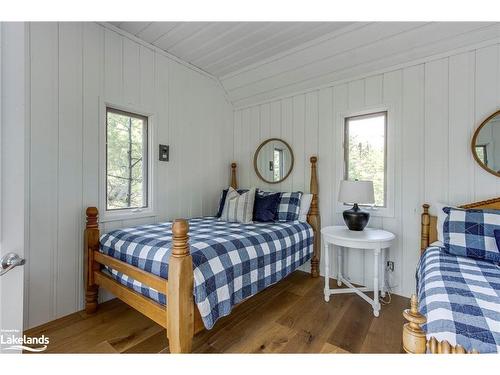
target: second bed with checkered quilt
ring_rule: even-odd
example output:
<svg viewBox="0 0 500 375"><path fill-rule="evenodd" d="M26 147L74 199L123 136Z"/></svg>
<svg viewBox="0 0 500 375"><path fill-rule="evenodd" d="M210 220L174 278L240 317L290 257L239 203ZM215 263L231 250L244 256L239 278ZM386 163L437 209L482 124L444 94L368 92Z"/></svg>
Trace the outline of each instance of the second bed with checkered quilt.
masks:
<svg viewBox="0 0 500 375"><path fill-rule="evenodd" d="M215 218L206 217L189 220L190 251L193 259L194 277L194 299L206 328L210 330L218 319L229 314L234 305L254 295L285 277L310 259L313 251L313 230L309 224L297 221L287 222L241 224L220 221ZM168 263L171 252L172 235L170 222L115 230L100 236L100 251L108 255L163 278L168 278ZM122 284L162 304L167 304L166 296L144 285L117 271L108 269L112 276Z"/></svg>
<svg viewBox="0 0 500 375"><path fill-rule="evenodd" d="M427 324L423 326L428 338L432 336L439 340L446 340L454 345L459 344L467 350L475 349L482 353L491 353L500 352L500 267L496 264L478 259L448 254L442 247L429 247L422 256L417 271L418 294L420 305L420 311L427 319Z"/></svg>

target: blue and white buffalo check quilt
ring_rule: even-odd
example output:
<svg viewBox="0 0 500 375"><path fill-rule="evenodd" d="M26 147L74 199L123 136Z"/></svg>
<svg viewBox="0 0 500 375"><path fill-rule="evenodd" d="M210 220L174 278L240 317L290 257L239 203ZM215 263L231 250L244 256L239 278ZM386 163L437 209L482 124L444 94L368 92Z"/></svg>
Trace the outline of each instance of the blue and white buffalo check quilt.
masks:
<svg viewBox="0 0 500 375"><path fill-rule="evenodd" d="M493 353L500 352L500 267L493 263L477 259L448 254L441 247L431 247L426 250L421 259L417 270L418 298L420 302L420 312L427 317L427 323L423 328L426 332L428 338L432 336L439 340L446 340L454 345L459 344L468 350L475 349L482 353Z"/></svg>
<svg viewBox="0 0 500 375"><path fill-rule="evenodd" d="M222 222L210 217L189 220L190 251L193 259L194 277L194 299L207 329L211 329L218 319L229 314L233 306L279 281L310 259L313 249L313 231L309 224L297 221L284 223L258 223L246 224ZM102 252L163 278L168 278L168 264L171 251L171 223L167 222L111 231L100 237L100 248ZM114 270L108 270L117 281L162 304L167 304L166 296Z"/></svg>

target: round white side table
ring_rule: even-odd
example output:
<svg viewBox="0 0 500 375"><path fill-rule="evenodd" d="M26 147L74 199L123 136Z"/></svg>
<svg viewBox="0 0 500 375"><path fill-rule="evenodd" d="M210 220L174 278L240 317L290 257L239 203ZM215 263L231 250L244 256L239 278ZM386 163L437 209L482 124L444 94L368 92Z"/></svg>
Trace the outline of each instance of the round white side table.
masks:
<svg viewBox="0 0 500 375"><path fill-rule="evenodd" d="M380 306L379 297L379 258L385 249L390 247L395 237L393 233L383 230L370 228L366 228L362 231L351 231L345 226L329 226L322 228L321 232L323 237L324 245L325 277L324 298L327 303L330 299L330 295L348 293L355 293L369 303L373 308L373 313L375 317L379 317ZM342 262L342 251L339 247L337 254L337 283L339 287L343 283L349 288L344 288L330 289L329 284L330 272L329 267L330 245L351 248L364 249L362 250L373 251L374 259L373 269L374 271L373 288L365 287L356 287L343 277L341 268ZM364 292L373 290L374 299L369 298ZM382 287L382 296L385 295L384 287ZM383 279L381 285L385 285ZM384 272L381 277L384 278Z"/></svg>

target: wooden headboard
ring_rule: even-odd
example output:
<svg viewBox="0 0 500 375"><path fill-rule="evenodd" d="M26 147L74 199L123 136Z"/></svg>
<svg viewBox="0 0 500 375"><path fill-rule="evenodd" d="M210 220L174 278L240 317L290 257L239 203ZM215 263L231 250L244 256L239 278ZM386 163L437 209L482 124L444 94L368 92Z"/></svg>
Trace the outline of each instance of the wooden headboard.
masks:
<svg viewBox="0 0 500 375"><path fill-rule="evenodd" d="M437 240L437 216L429 215L429 204L423 204L423 212L421 216L421 252L425 251L425 250L429 245ZM500 210L500 197L492 199L466 204L459 206L459 208L470 209L468 208L487 209L493 209Z"/></svg>
<svg viewBox="0 0 500 375"><path fill-rule="evenodd" d="M318 156L311 156L310 159L311 168L310 177L310 187L309 191L313 196L307 217L307 222L311 225L314 234L313 247L313 254L311 260L311 273L313 277L319 277L320 254L321 240L320 235L321 221L319 209L318 195L319 191L319 186L317 174L317 166ZM230 186L234 189L238 188L236 173L237 164L233 162L231 165L231 182Z"/></svg>

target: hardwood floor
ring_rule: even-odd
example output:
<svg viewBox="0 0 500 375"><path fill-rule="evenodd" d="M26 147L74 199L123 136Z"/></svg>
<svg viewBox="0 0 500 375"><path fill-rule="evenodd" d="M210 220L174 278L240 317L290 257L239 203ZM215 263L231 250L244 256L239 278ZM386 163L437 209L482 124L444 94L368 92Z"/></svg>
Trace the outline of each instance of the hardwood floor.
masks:
<svg viewBox="0 0 500 375"><path fill-rule="evenodd" d="M276 285L269 288L235 308L231 315L220 320L212 330L199 333L194 340L193 351L197 353L401 353L402 311L410 303L407 298L393 296L391 304L383 306L379 318L374 318L371 306L354 294L333 295L329 303L323 301L323 278L312 279L308 273L297 271ZM116 299L100 305L97 314L88 315L81 311L27 331L25 335L34 336L45 334L50 340L47 352L52 353L153 353L168 352L168 344L164 330L160 326Z"/></svg>

